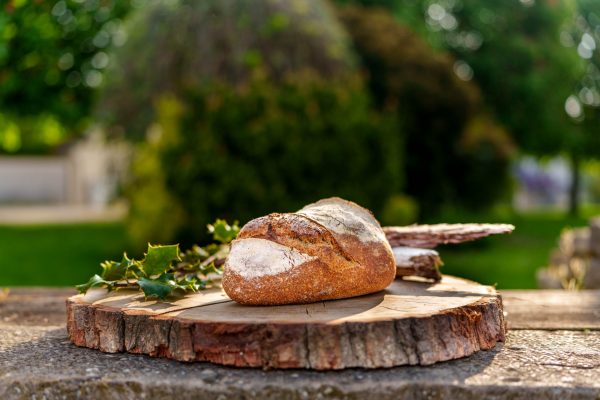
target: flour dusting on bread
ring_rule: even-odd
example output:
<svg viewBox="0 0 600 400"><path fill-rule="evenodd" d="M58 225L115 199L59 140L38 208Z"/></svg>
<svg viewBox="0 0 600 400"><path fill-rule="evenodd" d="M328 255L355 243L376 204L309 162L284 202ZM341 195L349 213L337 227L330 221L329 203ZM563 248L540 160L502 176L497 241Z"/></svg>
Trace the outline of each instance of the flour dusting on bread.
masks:
<svg viewBox="0 0 600 400"><path fill-rule="evenodd" d="M235 240L232 244L229 256L227 258L225 267L231 270L246 279L251 279L271 275L275 275L292 270L293 268L316 258L286 246L268 240L255 238L247 238L245 239Z"/></svg>
<svg viewBox="0 0 600 400"><path fill-rule="evenodd" d="M378 242L387 243L387 240L381 228L379 223L369 211L350 202L339 198L329 198L308 205L299 210L296 214L302 215L322 225L328 229L338 234L352 235L356 237L363 243L370 242Z"/></svg>

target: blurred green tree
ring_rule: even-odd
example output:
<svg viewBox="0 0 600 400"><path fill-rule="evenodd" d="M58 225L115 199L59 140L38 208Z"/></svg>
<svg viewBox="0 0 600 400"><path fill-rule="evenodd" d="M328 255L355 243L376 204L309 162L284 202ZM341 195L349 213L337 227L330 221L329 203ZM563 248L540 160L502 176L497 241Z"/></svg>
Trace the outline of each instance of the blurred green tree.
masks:
<svg viewBox="0 0 600 400"><path fill-rule="evenodd" d="M122 44L125 38L120 22L130 9L130 0L79 1L73 0L35 1L9 0L1 4L0 21L0 152L46 152L66 139L81 132L88 120L94 97L94 90L102 83L104 70L110 62L107 46Z"/></svg>
<svg viewBox="0 0 600 400"><path fill-rule="evenodd" d="M565 110L576 125L573 134L568 137L568 145L570 149L572 164L572 183L570 191L570 211L573 215L578 213L581 175L580 170L582 161L587 158L600 158L600 54L597 47L600 43L600 2L588 0L577 0L575 4L576 8L571 24L562 31L560 38L562 44L578 55L582 65L581 73L574 86L572 94L565 102Z"/></svg>
<svg viewBox="0 0 600 400"><path fill-rule="evenodd" d="M178 0L155 2L140 10L127 25L128 43L115 52L116 63L97 110L111 131L137 141L139 150L134 164L131 184L127 191L131 204L130 233L137 244L178 240L186 244L205 238L205 225L216 217L237 218L242 222L273 211L294 211L307 203L323 197L335 195L354 200L378 213L389 196L400 192L402 180L402 134L394 115L376 111L360 77L356 77L354 56L344 30L326 2L314 0Z"/></svg>
<svg viewBox="0 0 600 400"><path fill-rule="evenodd" d="M576 15L577 7L575 1L533 0L507 1L485 0L448 1L444 0L337 0L343 3L356 3L384 7L428 40L434 47L446 49L455 56L454 71L461 78L475 81L481 89L484 101L494 116L508 131L518 146L525 152L537 155L552 155L566 152L573 161L573 170L577 172L579 163L577 134L578 130L565 112L565 102L573 92L574 85L583 70L576 53L565 44L565 30ZM572 193L578 193L578 179L574 179ZM576 209L576 198L572 196L571 211Z"/></svg>
<svg viewBox="0 0 600 400"><path fill-rule="evenodd" d="M481 88L484 100L499 120L509 131L519 146L526 151L539 154L556 153L563 149L566 137L572 126L564 111L564 102L571 93L573 85L581 71L577 58L572 51L561 44L559 40L562 31L573 17L573 6L568 2L548 0L497 1L493 0L468 0L458 1L406 0L393 2L385 0L339 0L343 2L366 3L388 7L396 17L424 36L435 47L447 49L458 59L453 66L457 75L467 80L473 79Z"/></svg>
<svg viewBox="0 0 600 400"><path fill-rule="evenodd" d="M402 145L397 123L393 115L380 115L372 110L369 97L359 80L324 80L320 77L296 76L286 78L276 84L263 78L252 78L250 82L233 89L230 85L214 84L181 93L179 97L164 96L157 103L157 122L150 131L149 140L143 144L133 167L132 184L127 192L131 202L130 233L135 242L141 246L148 241L165 242L176 239L185 244L205 239L205 225L216 217L241 220L242 224L252 218L272 212L290 212L320 198L336 195L355 201L379 214L388 197L400 191L402 179Z"/></svg>
<svg viewBox="0 0 600 400"><path fill-rule="evenodd" d="M348 50L346 33L333 16L329 6L323 1L301 0L288 1L284 0L176 0L172 1L156 1L140 10L129 22L127 43L116 54L118 62L112 70L109 82L99 106L99 114L109 125L113 132L122 132L132 139L139 140L143 138L149 123L154 119L153 103L165 93L178 95L188 88L198 87L217 79L236 86L248 80L251 75L265 74L277 82L287 75L307 69L317 71L321 77L330 78L346 74L353 70L352 52Z"/></svg>
<svg viewBox="0 0 600 400"><path fill-rule="evenodd" d="M339 14L352 38L355 49L361 57L363 66L367 73L370 88L381 110L394 110L402 120L406 133L406 192L417 199L423 215L430 216L440 211L444 207L459 207L475 209L483 209L505 197L509 185L508 166L513 148L510 138L485 112L478 88L473 82L461 80L453 71L454 60L443 52L434 50L409 29L399 23L385 10L353 6L341 8Z"/></svg>

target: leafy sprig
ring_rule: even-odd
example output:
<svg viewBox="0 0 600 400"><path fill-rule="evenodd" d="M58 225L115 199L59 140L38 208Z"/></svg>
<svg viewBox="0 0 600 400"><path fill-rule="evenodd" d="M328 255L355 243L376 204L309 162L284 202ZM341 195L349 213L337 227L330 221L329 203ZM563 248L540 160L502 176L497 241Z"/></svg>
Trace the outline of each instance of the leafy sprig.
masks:
<svg viewBox="0 0 600 400"><path fill-rule="evenodd" d="M215 242L203 247L196 245L184 252L180 251L178 244L172 245L148 245L148 249L143 259L139 260L130 259L125 252L121 261L106 261L101 263L102 273L92 276L86 283L76 286L80 293L85 293L92 288L102 287L110 291L122 288L142 290L146 298L157 298L162 300L176 291L193 292L204 289L214 284L213 280L222 274L222 268L229 251L229 243L236 238L240 230L237 221L230 225L224 220L218 220L213 224L208 225L208 230L213 236Z"/></svg>

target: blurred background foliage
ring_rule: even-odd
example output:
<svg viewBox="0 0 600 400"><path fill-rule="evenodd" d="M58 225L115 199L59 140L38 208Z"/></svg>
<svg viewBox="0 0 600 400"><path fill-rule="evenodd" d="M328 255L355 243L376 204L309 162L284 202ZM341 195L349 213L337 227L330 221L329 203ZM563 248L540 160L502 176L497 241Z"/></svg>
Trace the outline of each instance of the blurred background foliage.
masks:
<svg viewBox="0 0 600 400"><path fill-rule="evenodd" d="M403 122L403 134L406 138L406 182L405 191L417 200L423 216L431 216L440 211L442 207L464 207L484 209L508 193L508 165L513 148L510 137L486 114L479 89L473 82L461 80L453 71L453 60L448 54L434 49L383 9L358 7L345 7L338 13L351 37L366 74L370 91L380 110L394 112ZM497 176L492 185L488 177L492 172Z"/></svg>
<svg viewBox="0 0 600 400"><path fill-rule="evenodd" d="M206 0L200 1L158 1L154 0L135 13L127 25L128 42L116 52L114 66L110 71L108 83L99 106L100 115L113 131L120 132L134 140L142 140L149 125L153 120L155 103L164 92L177 96L190 89L197 89L216 81L225 82L233 87L242 84L258 72L268 75L269 80L276 81L303 70L316 71L323 79L338 77L353 71L353 55L349 50L345 32L332 14L332 10L322 1L295 0L291 1Z"/></svg>
<svg viewBox="0 0 600 400"><path fill-rule="evenodd" d="M456 60L453 67L456 76L475 81L483 93L483 100L496 119L504 126L522 151L540 156L563 154L570 158L573 173L569 207L571 214L576 214L579 202L581 165L582 158L597 158L600 154L595 132L598 125L593 122L600 99L590 100L599 95L598 76L598 52L594 52L599 35L599 3L593 0L534 0L506 1L484 0L403 1L383 0L338 0L341 4L354 3L384 8L405 24L423 36L430 44L453 55ZM587 118L583 118L583 107L589 106Z"/></svg>
<svg viewBox="0 0 600 400"><path fill-rule="evenodd" d="M214 215L244 221L278 210L295 210L316 199L335 195L355 200L376 212L380 211L386 198L400 191L402 179L402 143L394 116L379 115L370 109L370 101L359 81L325 81L316 77L297 76L275 84L259 77L238 88L216 84L190 91L178 98L166 97L158 102L158 121L133 166L133 182L129 192L132 207L129 226L137 243L178 240L187 245L204 237L206 224Z"/></svg>
<svg viewBox="0 0 600 400"><path fill-rule="evenodd" d="M80 136L89 122L96 95L96 90L102 83L104 70L109 64L108 48L121 46L125 41L126 35L121 26L121 20L131 9L129 0L80 1L73 0L48 1L11 0L2 2L0 16L0 152L33 154L51 152L72 138Z"/></svg>
<svg viewBox="0 0 600 400"><path fill-rule="evenodd" d="M126 224L132 248L141 248L148 241L189 243L204 240L204 226L218 216L242 221L273 211L292 211L323 196L340 195L371 208L384 224L404 224L417 221L518 219L510 208L513 186L510 164L521 154L546 157L558 154L568 157L572 167L570 206L573 215L578 211L582 162L599 157L600 57L596 47L600 37L600 3L592 0L279 0L5 0L0 15L0 154L50 154L60 152L96 124L110 137L128 140L135 151L130 174L121 191L132 206Z"/></svg>
<svg viewBox="0 0 600 400"><path fill-rule="evenodd" d="M498 119L510 132L515 141L526 151L544 154L561 150L565 139L564 131L570 128L568 114L547 112L548 108L562 110L565 99L572 93L573 83L581 73L581 65L578 55L560 41L562 31L572 23L576 13L576 3L572 1L529 0L517 1L471 0L453 0L435 1L423 0L403 1L377 0L337 0L341 3L356 3L383 7L400 21L422 35L431 45L452 55L456 59L453 68L457 76L468 81L474 81L484 94L483 99Z"/></svg>

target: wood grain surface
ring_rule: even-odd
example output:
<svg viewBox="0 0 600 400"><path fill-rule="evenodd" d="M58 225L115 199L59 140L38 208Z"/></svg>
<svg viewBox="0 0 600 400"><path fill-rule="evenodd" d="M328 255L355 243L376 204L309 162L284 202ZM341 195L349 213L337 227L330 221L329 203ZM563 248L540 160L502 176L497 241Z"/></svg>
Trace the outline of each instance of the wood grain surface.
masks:
<svg viewBox="0 0 600 400"><path fill-rule="evenodd" d="M600 290L586 290L576 291L554 290L505 290L501 291L505 306L509 329L570 330L600 330Z"/></svg>

